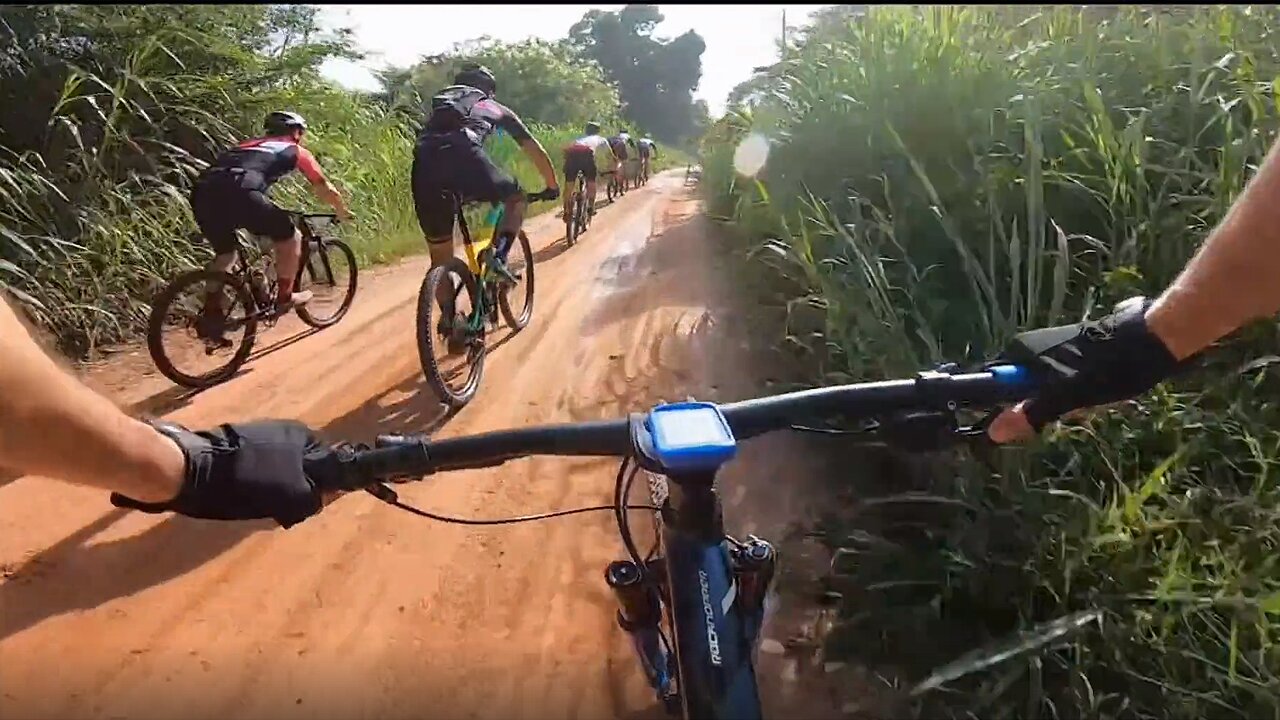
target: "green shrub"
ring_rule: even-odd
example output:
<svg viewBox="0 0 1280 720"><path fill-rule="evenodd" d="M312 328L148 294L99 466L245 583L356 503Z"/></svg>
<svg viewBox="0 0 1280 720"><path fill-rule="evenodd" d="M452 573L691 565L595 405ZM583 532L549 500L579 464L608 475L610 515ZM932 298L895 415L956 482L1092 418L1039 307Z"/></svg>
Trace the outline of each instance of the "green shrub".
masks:
<svg viewBox="0 0 1280 720"><path fill-rule="evenodd" d="M823 308L817 353L823 381L896 377L944 360L973 361L992 357L1017 330L1093 316L1128 294L1157 292L1170 281L1240 190L1276 134L1277 10L1259 7L1127 8L910 7L828 11L768 76L754 79L747 106L719 121L704 142L708 204L787 259L786 271L809 289L803 305ZM1251 329L1218 354L1211 369L1131 405L1127 411L1056 432L1036 451L1007 451L994 466L963 460L938 468L917 492L964 509L953 513L884 513L895 501L868 507L830 536L859 562L844 578L846 623L836 644L897 669L896 682L908 687L962 652L974 652L924 685L913 702L921 717L1272 717L1280 713L1277 653L1280 578L1274 569L1276 491L1267 474L1280 449L1267 369L1235 373L1245 357L1273 351L1270 326ZM750 131L770 139L770 157L757 182L733 173L733 150ZM1002 644L1013 631L1023 631L1022 646Z"/></svg>

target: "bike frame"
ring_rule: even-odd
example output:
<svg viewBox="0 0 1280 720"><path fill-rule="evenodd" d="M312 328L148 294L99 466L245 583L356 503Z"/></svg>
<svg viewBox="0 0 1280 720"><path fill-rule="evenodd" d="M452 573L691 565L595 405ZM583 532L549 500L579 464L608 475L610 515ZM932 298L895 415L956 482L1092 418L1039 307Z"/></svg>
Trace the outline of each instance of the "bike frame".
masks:
<svg viewBox="0 0 1280 720"><path fill-rule="evenodd" d="M294 280L294 288L300 288L304 270L310 271L313 278L317 277L315 267L311 264L314 253L319 255L325 272L331 282L334 277L327 253L322 252L313 253L313 245L318 246L322 239L314 232L306 221L310 218L335 218L335 215L327 213L305 213L294 211L286 211L293 220L293 225L300 231L302 238L301 254ZM246 243L256 241L258 237L249 233L249 242L242 235L236 249L238 264L234 274L246 282L251 269L250 255ZM264 309L258 305L258 300L251 291L255 315L261 314ZM258 243L259 252L264 256L269 253ZM274 239L271 254L274 259Z"/></svg>
<svg viewBox="0 0 1280 720"><path fill-rule="evenodd" d="M722 523L722 508L715 487L715 473L696 476L668 477L668 501L663 510L661 543L665 574L666 601L675 642L679 694L686 718L701 720L755 720L763 717L754 669L754 658L759 622L751 623L735 600L737 585Z"/></svg>
<svg viewBox="0 0 1280 720"><path fill-rule="evenodd" d="M505 213L505 207L499 204L496 208L493 232L489 239L477 242L473 240L466 221L463 203L455 197L456 215L468 265L477 279L478 298L473 298L471 315L467 319L467 331L473 334L479 332L485 321L485 317L493 310L489 306L488 293L484 291L491 278L489 263L480 264L479 255L483 250L492 246Z"/></svg>

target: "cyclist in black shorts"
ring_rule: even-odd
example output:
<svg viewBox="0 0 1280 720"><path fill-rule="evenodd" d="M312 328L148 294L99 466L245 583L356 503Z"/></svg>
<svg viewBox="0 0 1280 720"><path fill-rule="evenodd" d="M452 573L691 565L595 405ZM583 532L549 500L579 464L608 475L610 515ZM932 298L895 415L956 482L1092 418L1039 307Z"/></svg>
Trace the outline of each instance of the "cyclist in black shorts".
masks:
<svg viewBox="0 0 1280 720"><path fill-rule="evenodd" d="M636 141L636 145L643 175L647 178L650 173L650 159L658 154L656 144L648 136Z"/></svg>
<svg viewBox="0 0 1280 720"><path fill-rule="evenodd" d="M305 303L312 297L309 291L293 293L293 284L301 254L301 236L288 214L267 198L267 192L274 183L295 170L300 171L309 181L314 192L334 209L340 220L350 219L350 214L340 194L328 180L313 156L301 143L307 125L297 113L278 111L267 115L264 136L247 140L225 151L197 178L190 199L195 221L215 252L215 257L208 265L209 269L222 272L229 271L236 259L236 230L242 228L273 239L278 279L277 311ZM199 337L218 340L222 335L222 295L219 287L208 293L204 311L196 327Z"/></svg>
<svg viewBox="0 0 1280 720"><path fill-rule="evenodd" d="M563 150L564 157L563 172L567 186L572 186L578 173L584 174L585 190L588 200L589 214L594 214L599 166L604 164L616 171L618 167L618 159L613 153L607 140L600 135L600 125L594 121L585 124L584 135L567 144ZM563 213L562 217L567 217L571 211L570 205L572 192L564 194Z"/></svg>
<svg viewBox="0 0 1280 720"><path fill-rule="evenodd" d="M620 127L617 135L609 138L609 143L615 154L619 159L620 165L619 173L627 173L629 168L628 163L630 155L628 148L629 146L633 151L637 148L634 140L628 133L625 127ZM626 175L618 175L618 182L621 188Z"/></svg>
<svg viewBox="0 0 1280 720"><path fill-rule="evenodd" d="M514 178L497 167L483 148L483 142L499 127L513 137L536 166L548 189L557 191L551 199L558 196L559 186L552 163L545 150L515 113L494 99L496 80L486 67L476 66L459 72L451 85L432 98L432 109L417 143L412 167L411 184L416 213L430 251L432 268L454 257L455 194L463 201L501 202L505 204L502 226L498 230L494 251L497 269L509 281L514 279L504 270L507 254L521 227L527 201L523 190ZM450 316L443 295L436 299L441 302L442 318Z"/></svg>

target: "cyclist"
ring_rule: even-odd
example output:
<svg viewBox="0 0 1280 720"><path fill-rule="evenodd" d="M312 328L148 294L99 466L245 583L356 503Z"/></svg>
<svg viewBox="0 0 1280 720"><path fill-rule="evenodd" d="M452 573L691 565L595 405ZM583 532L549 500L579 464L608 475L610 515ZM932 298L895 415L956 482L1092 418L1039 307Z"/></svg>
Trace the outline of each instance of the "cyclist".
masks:
<svg viewBox="0 0 1280 720"><path fill-rule="evenodd" d="M583 174L585 181L585 190L588 201L588 213L593 215L595 211L598 169L603 165L610 167L616 172L620 162L606 138L601 135L601 126L595 122L588 122L585 126L583 135L565 146L563 171L567 188L572 186L579 171ZM571 206L572 198L569 192L563 194L563 217L568 218L572 210Z"/></svg>
<svg viewBox="0 0 1280 720"><path fill-rule="evenodd" d="M636 145L640 162L642 176L647 178L650 174L650 158L657 156L657 148L656 143L646 136L636 141Z"/></svg>
<svg viewBox="0 0 1280 720"><path fill-rule="evenodd" d="M267 193L272 185L295 170L302 172L317 196L330 205L341 220L350 219L350 213L337 189L330 183L313 156L301 143L308 125L301 116L293 112L277 111L266 116L263 136L247 140L221 153L212 165L201 173L192 190L190 201L195 221L215 252L215 258L207 265L210 270L227 272L236 260L236 230L242 228L273 239L278 279L277 310L283 311L311 300L311 291L292 292L301 254L301 234L288 214L269 199ZM207 339L220 339L222 335L222 288L214 288L207 294L204 313L197 324L197 335Z"/></svg>
<svg viewBox="0 0 1280 720"><path fill-rule="evenodd" d="M521 228L527 200L518 182L496 166L483 148L484 141L497 129L502 129L514 138L539 171L548 189L558 192L559 187L552 162L543 147L514 112L494 99L497 86L493 73L485 66L475 65L459 72L451 85L432 98L431 111L416 146L411 173L411 184L416 213L430 251L432 268L454 258L453 233L455 218L455 195L464 202L475 201L500 202L505 204L502 226L498 230L494 251L495 267L507 282L514 282L505 265L507 255ZM442 284L440 301L442 320L453 314L445 308L447 288ZM440 329L447 330L447 322Z"/></svg>
<svg viewBox="0 0 1280 720"><path fill-rule="evenodd" d="M624 181L627 177L621 173L627 168L629 156L628 146L634 150L636 146L634 141L628 133L625 127L620 127L617 134L609 138L609 144L614 153L619 159L619 168L617 178L619 190L623 189Z"/></svg>

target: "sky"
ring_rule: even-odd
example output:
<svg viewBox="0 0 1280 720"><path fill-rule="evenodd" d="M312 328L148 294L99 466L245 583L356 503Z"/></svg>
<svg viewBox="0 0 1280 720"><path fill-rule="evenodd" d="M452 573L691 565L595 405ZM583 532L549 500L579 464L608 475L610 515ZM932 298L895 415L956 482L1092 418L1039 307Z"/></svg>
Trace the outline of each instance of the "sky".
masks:
<svg viewBox="0 0 1280 720"><path fill-rule="evenodd" d="M321 18L328 27L352 27L357 46L368 55L363 61L329 60L321 69L327 77L349 88L371 90L380 88L371 70L387 66L409 66L421 56L445 52L457 42L485 35L510 43L530 38L559 39L590 9L619 10L624 5L556 5L324 5ZM778 60L776 42L780 35L783 9L789 26L802 25L819 5L658 5L665 20L656 27L655 37L672 38L692 29L700 33L707 47L702 57L702 77L693 97L706 100L713 117L722 113L729 91L751 75L752 68Z"/></svg>

